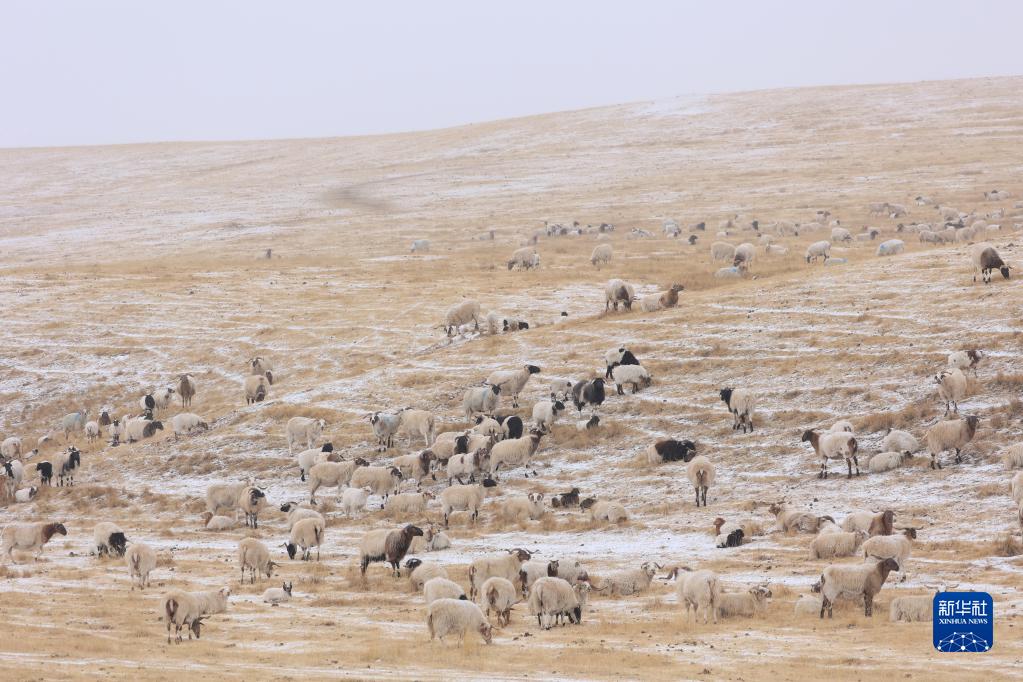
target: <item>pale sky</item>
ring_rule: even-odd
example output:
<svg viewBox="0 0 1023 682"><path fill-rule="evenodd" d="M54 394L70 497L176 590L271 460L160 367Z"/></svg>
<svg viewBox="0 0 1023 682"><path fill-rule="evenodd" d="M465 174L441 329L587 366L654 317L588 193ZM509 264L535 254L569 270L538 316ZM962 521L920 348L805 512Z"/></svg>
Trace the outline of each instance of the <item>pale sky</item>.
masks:
<svg viewBox="0 0 1023 682"><path fill-rule="evenodd" d="M689 2L622 0L409 1L365 0L354 1L80 0L0 0L0 147L72 145L175 140L222 140L336 136L427 129L524 115L691 94L809 85L893 82L1023 74L1023 52L1019 43L1023 4L1014 0L711 1Z"/></svg>

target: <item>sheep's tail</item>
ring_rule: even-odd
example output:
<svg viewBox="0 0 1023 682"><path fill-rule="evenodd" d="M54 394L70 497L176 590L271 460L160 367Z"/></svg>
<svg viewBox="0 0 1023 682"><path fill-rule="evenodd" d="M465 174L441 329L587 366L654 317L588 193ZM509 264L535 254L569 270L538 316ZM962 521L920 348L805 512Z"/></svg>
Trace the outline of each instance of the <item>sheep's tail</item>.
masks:
<svg viewBox="0 0 1023 682"><path fill-rule="evenodd" d="M173 622L179 607L177 600L172 597L166 600L164 606L168 623Z"/></svg>
<svg viewBox="0 0 1023 682"><path fill-rule="evenodd" d="M496 586L492 585L491 587L484 596L485 600L489 608L496 608L497 590Z"/></svg>
<svg viewBox="0 0 1023 682"><path fill-rule="evenodd" d="M705 482L707 474L706 469L700 468L697 472L697 480L698 486L703 487L707 486Z"/></svg>
<svg viewBox="0 0 1023 682"><path fill-rule="evenodd" d="M854 438L850 438L850 444L851 454L855 455L858 451L858 441Z"/></svg>

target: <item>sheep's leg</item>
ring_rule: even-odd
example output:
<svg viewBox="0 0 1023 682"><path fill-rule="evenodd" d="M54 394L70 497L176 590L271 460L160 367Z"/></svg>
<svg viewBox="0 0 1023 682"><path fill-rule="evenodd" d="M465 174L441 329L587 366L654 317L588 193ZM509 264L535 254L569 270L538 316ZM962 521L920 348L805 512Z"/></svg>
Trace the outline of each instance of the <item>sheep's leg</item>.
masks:
<svg viewBox="0 0 1023 682"><path fill-rule="evenodd" d="M852 463L851 458L847 457L846 456L845 460L847 464L848 471L847 475L847 479L851 479L852 477Z"/></svg>
<svg viewBox="0 0 1023 682"><path fill-rule="evenodd" d="M696 504L698 508L700 505L700 496L699 487L695 487L695 491Z"/></svg>
<svg viewBox="0 0 1023 682"><path fill-rule="evenodd" d="M858 458L854 453L853 457L853 461L856 469L856 475L859 476L860 472L858 464Z"/></svg>
<svg viewBox="0 0 1023 682"><path fill-rule="evenodd" d="M962 462L962 459L961 452L960 448L956 448L955 451L956 453L955 458L955 462L958 464Z"/></svg>
<svg viewBox="0 0 1023 682"><path fill-rule="evenodd" d="M872 617L873 599L872 595L865 593L864 595L865 617Z"/></svg>

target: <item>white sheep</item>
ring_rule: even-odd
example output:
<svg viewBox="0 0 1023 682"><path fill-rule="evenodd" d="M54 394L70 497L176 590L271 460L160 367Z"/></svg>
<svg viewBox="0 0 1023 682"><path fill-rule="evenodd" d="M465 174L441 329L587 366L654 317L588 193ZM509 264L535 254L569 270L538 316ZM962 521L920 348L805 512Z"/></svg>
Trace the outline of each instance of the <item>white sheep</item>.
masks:
<svg viewBox="0 0 1023 682"><path fill-rule="evenodd" d="M473 433L485 436L493 437L495 441L502 439L504 434L501 424L491 417L481 415L477 417L476 425L471 430ZM570 394L571 388L571 382L567 382L569 383L567 390Z"/></svg>
<svg viewBox="0 0 1023 682"><path fill-rule="evenodd" d="M163 617L167 624L167 643L171 644L171 627L174 626L176 634L175 641L180 644L182 640L181 632L182 628L187 626L190 641L193 634L199 639L203 618L198 600L190 593L177 590L165 595L162 603Z"/></svg>
<svg viewBox="0 0 1023 682"><path fill-rule="evenodd" d="M721 268L714 272L714 277L720 279L742 279L743 272L740 268L733 266L728 266L730 267Z"/></svg>
<svg viewBox="0 0 1023 682"><path fill-rule="evenodd" d="M732 261L735 256L735 246L726 242L714 241L711 246L711 252L712 260L717 261Z"/></svg>
<svg viewBox="0 0 1023 682"><path fill-rule="evenodd" d="M327 443L319 448L314 448L301 451L295 458L300 472L300 481L305 482L308 474L314 465L321 462L332 461L340 461L340 455L332 455L333 451L333 444Z"/></svg>
<svg viewBox="0 0 1023 682"><path fill-rule="evenodd" d="M398 431L400 424L400 415L380 412L374 412L367 417L378 440L379 451L383 452L388 448L393 447L393 437Z"/></svg>
<svg viewBox="0 0 1023 682"><path fill-rule="evenodd" d="M316 464L309 470L310 502L315 505L315 493L321 487L331 488L335 486L340 494L340 488L348 486L355 470L360 467L369 464L364 460L358 457L355 461L339 462L320 462Z"/></svg>
<svg viewBox="0 0 1023 682"><path fill-rule="evenodd" d="M832 618L834 600L841 597L862 601L866 617L872 616L874 596L879 593L891 570L898 570L900 566L892 559L886 559L876 564L854 565L832 565L825 568L820 579L820 588L822 599L820 618L822 618L826 609Z"/></svg>
<svg viewBox="0 0 1023 682"><path fill-rule="evenodd" d="M713 484L715 477L715 470L713 465L707 457L701 455L694 458L689 462L686 469L687 477L694 487L696 498L696 503L699 508L702 499L703 506L707 507L707 502L706 498L709 487Z"/></svg>
<svg viewBox="0 0 1023 682"><path fill-rule="evenodd" d="M1010 470L1018 468L1023 468L1023 444L1017 444L1008 447L1003 450L1001 454L1002 461L1006 468Z"/></svg>
<svg viewBox="0 0 1023 682"><path fill-rule="evenodd" d="M238 545L238 557L241 573L241 581L244 585L246 569L250 574L250 583L255 583L257 573L262 577L270 578L277 564L271 560L269 550L264 543L254 538L248 537L241 540Z"/></svg>
<svg viewBox="0 0 1023 682"><path fill-rule="evenodd" d="M628 596L646 591L649 587L657 571L663 567L653 562L646 562L639 567L614 571L602 577L600 587L593 586L599 591L607 592L609 596Z"/></svg>
<svg viewBox="0 0 1023 682"><path fill-rule="evenodd" d="M387 511L397 515L422 515L425 513L428 501L435 497L430 493L405 493L394 495L387 500L384 507Z"/></svg>
<svg viewBox="0 0 1023 682"><path fill-rule="evenodd" d="M396 493L403 479L401 472L395 467L366 466L357 468L353 473L349 485L354 488L369 487L375 495L382 497L386 500L392 494Z"/></svg>
<svg viewBox="0 0 1023 682"><path fill-rule="evenodd" d="M195 431L207 431L209 427L207 422L197 415L192 413L181 413L174 416L172 420L172 425L176 440L182 435L188 435Z"/></svg>
<svg viewBox="0 0 1023 682"><path fill-rule="evenodd" d="M430 252L430 241L426 239L417 239L412 242L410 253L425 252Z"/></svg>
<svg viewBox="0 0 1023 682"><path fill-rule="evenodd" d="M913 453L919 450L919 444L916 438L908 432L900 430L892 430L890 429L880 443L880 448L882 452L890 452L892 451Z"/></svg>
<svg viewBox="0 0 1023 682"><path fill-rule="evenodd" d="M485 499L485 490L483 484L468 484L466 485L451 485L442 492L440 498L445 527L448 527L450 514L454 511L468 511L474 524Z"/></svg>
<svg viewBox="0 0 1023 682"><path fill-rule="evenodd" d="M979 350L973 349L956 351L949 354L947 358L947 364L950 369L959 369L964 372L971 371L976 376L977 366L983 358L982 354Z"/></svg>
<svg viewBox="0 0 1023 682"><path fill-rule="evenodd" d="M739 617L753 617L763 614L766 608L767 600L773 593L765 586L757 586L742 592L719 592L715 600L715 606L718 618Z"/></svg>
<svg viewBox="0 0 1023 682"><path fill-rule="evenodd" d="M726 403L730 412L733 416L733 430L742 429L744 433L753 431L752 419L755 412L756 398L752 391L740 388L736 389L724 388L719 391L721 400Z"/></svg>
<svg viewBox="0 0 1023 682"><path fill-rule="evenodd" d="M869 470L873 473L880 473L896 469L901 467L905 464L907 460L912 459L912 454L905 452L888 451L880 453L871 457L868 464Z"/></svg>
<svg viewBox="0 0 1023 682"><path fill-rule="evenodd" d="M451 540L445 533L436 531L432 525L426 528L422 537L415 537L410 548L409 553L418 554L451 548Z"/></svg>
<svg viewBox="0 0 1023 682"><path fill-rule="evenodd" d="M831 426L828 430L830 432L841 432L854 433L855 431L854 427L850 421L846 420L840 420Z"/></svg>
<svg viewBox="0 0 1023 682"><path fill-rule="evenodd" d="M509 520L520 520L524 518L531 520L537 520L541 518L545 512L543 500L545 494L541 493L530 493L527 495L514 496L504 500L501 506L501 513L503 517Z"/></svg>
<svg viewBox="0 0 1023 682"><path fill-rule="evenodd" d="M208 530L215 531L232 530L238 526L237 516L233 517L222 515L215 515L207 510L201 515L203 519L204 528Z"/></svg>
<svg viewBox="0 0 1023 682"><path fill-rule="evenodd" d="M629 519L628 514L624 506L618 502L602 500L597 500L593 505L589 507L588 512L591 520L596 521L606 521L612 523L620 523Z"/></svg>
<svg viewBox="0 0 1023 682"><path fill-rule="evenodd" d="M542 436L534 431L519 438L508 438L493 445L490 454L490 473L496 473L503 464L507 468L528 464L532 456L536 453Z"/></svg>
<svg viewBox="0 0 1023 682"><path fill-rule="evenodd" d="M636 299L635 290L632 284L627 283L619 279L613 279L608 281L605 287L606 302L605 303L605 313L613 306L614 311L618 311L618 304L621 302L626 310L631 310L632 304Z"/></svg>
<svg viewBox="0 0 1023 682"><path fill-rule="evenodd" d="M821 468L818 478L826 479L828 474L827 469L827 463L829 459L844 459L847 464L848 472L848 478L852 478L854 464L856 471L856 476L860 475L858 463L858 441L849 433L844 431L819 433L814 430L807 430L802 434L801 441L810 443L821 462Z"/></svg>
<svg viewBox="0 0 1023 682"><path fill-rule="evenodd" d="M90 443L96 440L100 437L100 428L98 422L94 421L90 421L85 424L84 430L87 439Z"/></svg>
<svg viewBox="0 0 1023 682"><path fill-rule="evenodd" d="M302 551L302 561L308 561L311 557L311 547L317 547L317 561L320 561L320 553L323 542L325 529L325 523L323 517L317 518L303 518L296 521L292 527L289 536L289 542L284 545L290 559L294 560L300 548Z"/></svg>
<svg viewBox="0 0 1023 682"><path fill-rule="evenodd" d="M306 449L312 449L315 441L319 439L326 424L325 420L305 417L296 416L292 418L287 422L286 429L286 437L289 449L289 454L294 454L293 448L295 444L305 441L306 445Z"/></svg>
<svg viewBox="0 0 1023 682"><path fill-rule="evenodd" d="M520 579L520 573L523 563L530 560L531 555L528 551L516 548L495 556L481 557L474 560L469 568L470 598L475 601L484 583L491 577L502 577L513 583Z"/></svg>
<svg viewBox="0 0 1023 682"><path fill-rule="evenodd" d="M462 587L449 579L442 577L435 577L427 580L423 587L423 593L426 604L429 604L439 599L447 598L450 599L466 599L465 593Z"/></svg>
<svg viewBox="0 0 1023 682"><path fill-rule="evenodd" d="M955 369L943 371L934 377L935 381L938 385L938 390L939 396L946 404L945 416L951 411L958 413L958 402L965 396L967 388L967 381L965 376L962 371L957 368Z"/></svg>
<svg viewBox="0 0 1023 682"><path fill-rule="evenodd" d="M430 633L431 642L435 637L442 639L449 634L457 634L460 643L464 640L465 634L470 631L478 632L486 644L492 643L492 627L477 604L464 600L443 598L430 603L427 608L427 626Z"/></svg>
<svg viewBox="0 0 1023 682"><path fill-rule="evenodd" d="M134 591L136 583L141 591L150 583L150 573L156 568L157 560L156 552L148 545L136 542L129 546L125 553L125 561L132 583L131 590Z"/></svg>
<svg viewBox="0 0 1023 682"><path fill-rule="evenodd" d="M890 558L895 559L899 567L898 571L905 571L905 566L912 552L912 541L916 539L917 535L915 528L905 528L902 534L888 535L878 535L870 538L862 544L864 559L871 558L881 560Z"/></svg>
<svg viewBox="0 0 1023 682"><path fill-rule="evenodd" d="M591 264L599 268L601 264L610 264L613 256L613 250L611 244L600 244L593 249L590 260Z"/></svg>
<svg viewBox="0 0 1023 682"><path fill-rule="evenodd" d="M975 435L979 420L978 416L968 416L960 419L940 421L930 428L925 437L928 449L931 455L931 469L942 469L941 463L937 461L937 456L946 450L955 449L955 463L962 463L962 451L967 443L971 441Z"/></svg>
<svg viewBox="0 0 1023 682"><path fill-rule="evenodd" d="M809 550L809 559L828 559L839 557L853 556L867 538L866 533L859 531L853 532L826 532L815 537L811 542Z"/></svg>
<svg viewBox="0 0 1023 682"><path fill-rule="evenodd" d="M512 408L518 408L518 396L533 374L541 373L540 367L527 364L521 368L513 370L498 370L491 373L486 380L486 384L491 386L500 387L502 395L510 396L512 400Z"/></svg>
<svg viewBox="0 0 1023 682"><path fill-rule="evenodd" d="M674 568L669 574L669 578L676 578L677 582L676 589L678 596L678 601L684 605L687 621L691 610L694 615L694 620L698 618L702 610L704 624L708 623L708 613L713 617L713 623L717 624L717 601L720 591L717 574L710 570L699 570L690 572L685 568Z"/></svg>
<svg viewBox="0 0 1023 682"><path fill-rule="evenodd" d="M893 531L894 513L891 509L877 513L866 511L855 511L850 513L843 519L842 530L847 532L860 531L865 532L872 537L878 535L891 535Z"/></svg>
<svg viewBox="0 0 1023 682"><path fill-rule="evenodd" d="M556 620L566 616L570 622L580 624L582 615L582 601L580 597L585 585L577 583L575 587L563 579L555 577L544 577L538 579L533 585L529 592L528 603L530 613L536 616L538 625L544 629L549 629L554 626Z"/></svg>
<svg viewBox="0 0 1023 682"><path fill-rule="evenodd" d="M347 517L352 518L359 512L365 510L371 489L367 487L365 488L358 488L346 487L341 495L341 510Z"/></svg>
<svg viewBox="0 0 1023 682"><path fill-rule="evenodd" d="M485 448L475 450L471 452L453 455L448 460L446 471L450 486L456 480L463 484L462 476L468 476L470 483L475 482L476 476L489 468L489 453Z"/></svg>
<svg viewBox="0 0 1023 682"><path fill-rule="evenodd" d="M15 502L24 503L32 501L38 493L39 489L37 486L32 486L20 489L15 491L14 498Z"/></svg>
<svg viewBox="0 0 1023 682"><path fill-rule="evenodd" d="M1010 490L1012 498L1017 505L1023 506L1023 472L1017 472L1010 481Z"/></svg>
<svg viewBox="0 0 1023 682"><path fill-rule="evenodd" d="M805 259L807 263L815 262L819 259L823 259L825 261L830 257L831 243L827 241L818 241L810 245L806 250L805 255Z"/></svg>
<svg viewBox="0 0 1023 682"><path fill-rule="evenodd" d="M422 480L431 474L432 467L437 458L435 453L428 449L421 452L402 456L395 458L393 464L401 473L404 479L413 480L417 482L417 488L421 486Z"/></svg>
<svg viewBox="0 0 1023 682"><path fill-rule="evenodd" d="M130 443L140 441L154 436L156 432L164 429L162 421L150 420L143 417L131 418L126 417L121 420L125 430L124 431L126 441Z"/></svg>
<svg viewBox="0 0 1023 682"><path fill-rule="evenodd" d="M933 595L924 595L922 596L903 596L894 598L890 603L889 616L891 622L933 622Z"/></svg>
<svg viewBox="0 0 1023 682"><path fill-rule="evenodd" d="M411 590L416 591L423 590L428 582L436 578L449 579L449 575L446 569L440 563L433 563L423 562L417 559L411 559L406 562L406 568L409 569L409 581Z"/></svg>
<svg viewBox="0 0 1023 682"><path fill-rule="evenodd" d="M810 616L817 617L821 609L822 603L822 597L815 594L803 594L798 598L794 606L794 614L798 616Z"/></svg>
<svg viewBox="0 0 1023 682"><path fill-rule="evenodd" d="M252 404L264 401L269 393L270 383L266 377L261 375L251 375L246 377L243 383L243 387L247 404Z"/></svg>
<svg viewBox="0 0 1023 682"><path fill-rule="evenodd" d="M6 555L8 559L13 559L13 550L28 551L34 551L34 558L38 559L42 552L44 547L55 534L67 536L67 531L64 525L60 523L36 522L38 523L11 523L5 526L0 531L0 556Z"/></svg>
<svg viewBox="0 0 1023 682"><path fill-rule="evenodd" d="M751 269L755 256L755 248L753 244L749 243L744 243L736 247L732 265L747 273Z"/></svg>
<svg viewBox="0 0 1023 682"><path fill-rule="evenodd" d="M483 584L480 591L481 601L485 608L488 620L492 611L496 614L498 627L503 627L508 625L510 621L510 614L513 607L518 601L517 591L512 582L502 577L494 577L487 579Z"/></svg>
<svg viewBox="0 0 1023 682"><path fill-rule="evenodd" d="M302 507L294 502L286 502L280 508L281 511L287 514L287 524L289 532L293 529L296 523L300 520L310 518L319 520L325 524L325 517L317 511L307 507Z"/></svg>
<svg viewBox="0 0 1023 682"><path fill-rule="evenodd" d="M632 394L637 393L641 388L645 388L650 386L652 382L652 377L648 370L641 365L618 365L612 369L612 376L615 383L618 395L624 395L624 387L632 385Z"/></svg>
<svg viewBox="0 0 1023 682"><path fill-rule="evenodd" d="M449 307L445 314L444 328L448 337L452 336L454 332L461 334L461 328L471 322L474 323L474 330L478 331L481 317L480 310L480 305L476 300L468 299Z"/></svg>
<svg viewBox="0 0 1023 682"><path fill-rule="evenodd" d="M476 414L491 415L495 412L498 406L502 389L500 385L487 385L487 386L468 388L463 396L463 409L466 419L472 419Z"/></svg>
<svg viewBox="0 0 1023 682"><path fill-rule="evenodd" d="M22 440L18 437L13 436L11 437L5 438L0 446L0 456L7 459L16 459L21 457L23 448Z"/></svg>
<svg viewBox="0 0 1023 682"><path fill-rule="evenodd" d="M514 251L509 261L507 262L508 270L511 270L517 266L521 269L529 269L534 267L534 257L538 255L532 247L527 246L518 249Z"/></svg>
<svg viewBox="0 0 1023 682"><path fill-rule="evenodd" d="M839 242L852 242L852 235L847 229L840 227L834 227L831 231L831 237L830 239L832 243Z"/></svg>
<svg viewBox="0 0 1023 682"><path fill-rule="evenodd" d="M902 240L896 239L890 239L892 240L887 240L878 245L875 255L878 256L890 256L899 254L904 252L905 248L905 244Z"/></svg>
<svg viewBox="0 0 1023 682"><path fill-rule="evenodd" d="M286 603L292 599L293 582L284 582L280 588L273 587L266 589L262 595L262 601L270 604L275 607L282 603Z"/></svg>
<svg viewBox="0 0 1023 682"><path fill-rule="evenodd" d="M425 447L430 447L433 442L435 430L435 417L427 411L410 408L404 408L400 412L399 430L407 436L410 445L413 438L417 436L424 438Z"/></svg>
<svg viewBox="0 0 1023 682"><path fill-rule="evenodd" d="M541 429L545 432L551 431L556 420L560 413L565 410L565 404L561 401L553 398L546 400L542 400L534 404L532 411L532 418L537 427Z"/></svg>

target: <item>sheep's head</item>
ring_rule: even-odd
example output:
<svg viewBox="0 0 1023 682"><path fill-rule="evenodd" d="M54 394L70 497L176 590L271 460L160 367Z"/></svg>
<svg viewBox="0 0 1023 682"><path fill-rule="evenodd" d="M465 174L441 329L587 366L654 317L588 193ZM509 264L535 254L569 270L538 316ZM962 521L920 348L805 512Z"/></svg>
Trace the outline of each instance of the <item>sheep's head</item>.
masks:
<svg viewBox="0 0 1023 682"><path fill-rule="evenodd" d="M410 572L414 570L423 563L421 560L416 558L410 558L405 563L405 567Z"/></svg>
<svg viewBox="0 0 1023 682"><path fill-rule="evenodd" d="M408 538L410 541L412 537L419 536L423 536L424 534L423 530L415 525L409 524L402 531L406 538Z"/></svg>
<svg viewBox="0 0 1023 682"><path fill-rule="evenodd" d="M488 622L484 622L479 625L479 632L484 641L488 645L492 643L492 627Z"/></svg>
<svg viewBox="0 0 1023 682"><path fill-rule="evenodd" d="M360 457L354 460L354 464L356 467L361 466L369 466L369 462L364 459Z"/></svg>
<svg viewBox="0 0 1023 682"><path fill-rule="evenodd" d="M719 393L721 400L727 404L725 405L730 405L730 400L733 392L733 388L722 388Z"/></svg>
<svg viewBox="0 0 1023 682"><path fill-rule="evenodd" d="M403 477L401 471L395 467L391 467L390 472L391 477L396 478L394 479L401 480Z"/></svg>
<svg viewBox="0 0 1023 682"><path fill-rule="evenodd" d="M191 631L195 636L197 640L200 639L201 625L205 617L201 616L194 619L190 622L189 627Z"/></svg>
<svg viewBox="0 0 1023 682"><path fill-rule="evenodd" d="M531 375L532 374L536 374L541 372L541 368L539 366L533 365L526 365L525 367Z"/></svg>
<svg viewBox="0 0 1023 682"><path fill-rule="evenodd" d="M289 557L289 559L294 560L297 552L297 546L293 543L284 543L284 547Z"/></svg>
<svg viewBox="0 0 1023 682"><path fill-rule="evenodd" d="M801 438L801 442L809 442L814 443L819 439L819 435L814 430L810 429L803 432Z"/></svg>
<svg viewBox="0 0 1023 682"><path fill-rule="evenodd" d="M531 553L526 550L518 548L516 548L508 551L511 554L517 556L520 562L524 562L529 561L531 557Z"/></svg>
<svg viewBox="0 0 1023 682"><path fill-rule="evenodd" d="M713 522L713 524L716 533L720 533L720 530L726 521L723 517L716 517Z"/></svg>
<svg viewBox="0 0 1023 682"><path fill-rule="evenodd" d="M284 582L282 585L282 590L290 596L292 595L293 583L291 582Z"/></svg>

